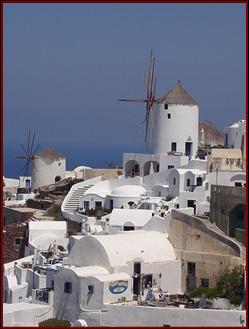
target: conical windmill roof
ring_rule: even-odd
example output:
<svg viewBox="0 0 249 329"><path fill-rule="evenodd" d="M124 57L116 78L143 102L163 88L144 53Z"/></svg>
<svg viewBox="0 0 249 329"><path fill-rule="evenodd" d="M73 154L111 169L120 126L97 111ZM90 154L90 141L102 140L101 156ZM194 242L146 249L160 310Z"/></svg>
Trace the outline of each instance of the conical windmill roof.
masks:
<svg viewBox="0 0 249 329"><path fill-rule="evenodd" d="M49 148L36 154L35 155L36 159L37 157L40 158L44 158L54 160L64 159L65 157L64 155L60 153L53 149Z"/></svg>
<svg viewBox="0 0 249 329"><path fill-rule="evenodd" d="M173 88L160 98L159 97L158 102L163 102L167 104L171 104L188 105L198 105L198 104L193 98L182 86L180 82L181 81L178 81L174 88Z"/></svg>

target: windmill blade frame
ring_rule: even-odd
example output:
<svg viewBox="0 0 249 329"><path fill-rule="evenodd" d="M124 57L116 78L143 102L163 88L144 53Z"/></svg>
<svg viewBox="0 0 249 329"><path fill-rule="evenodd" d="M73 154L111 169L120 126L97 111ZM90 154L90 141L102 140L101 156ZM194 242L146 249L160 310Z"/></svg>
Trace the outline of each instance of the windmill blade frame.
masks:
<svg viewBox="0 0 249 329"><path fill-rule="evenodd" d="M146 88L146 98L144 99L127 99L123 98L118 100L119 101L132 102L146 103L146 109L145 118L142 123L145 123L145 139L144 139L146 146L146 150L148 146L148 140L152 142L153 120L153 104L158 102L155 98L156 88L155 66L155 58L153 55L153 50L151 50L149 58L149 64L147 72L145 74L145 78L144 80Z"/></svg>
<svg viewBox="0 0 249 329"><path fill-rule="evenodd" d="M31 133L29 129L28 135L27 144L26 148L23 144L20 144L22 151L23 149L24 155L25 156L19 156L15 158L26 160L25 165L21 168L21 172L25 172L23 173L23 177L27 177L32 176L32 168L33 170L33 171L37 171L37 169L33 161L36 157L35 158L35 153L36 153L40 145L41 144L37 144L35 147L35 141L36 135L34 132L31 138Z"/></svg>

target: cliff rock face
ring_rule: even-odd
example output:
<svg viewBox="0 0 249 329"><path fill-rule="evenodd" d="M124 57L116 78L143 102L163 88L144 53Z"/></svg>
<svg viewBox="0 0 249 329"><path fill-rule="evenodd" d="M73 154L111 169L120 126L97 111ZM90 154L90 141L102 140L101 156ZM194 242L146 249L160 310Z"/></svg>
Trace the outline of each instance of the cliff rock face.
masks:
<svg viewBox="0 0 249 329"><path fill-rule="evenodd" d="M224 135L209 121L205 121L199 124L199 143L202 139L202 132L201 134L202 128L204 131L204 143L206 144L215 145L219 144L220 145L224 145Z"/></svg>

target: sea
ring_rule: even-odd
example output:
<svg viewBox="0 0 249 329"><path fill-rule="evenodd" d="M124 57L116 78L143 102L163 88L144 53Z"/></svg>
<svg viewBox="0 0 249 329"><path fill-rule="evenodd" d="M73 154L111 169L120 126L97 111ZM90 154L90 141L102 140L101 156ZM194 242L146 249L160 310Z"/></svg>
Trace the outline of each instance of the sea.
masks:
<svg viewBox="0 0 249 329"><path fill-rule="evenodd" d="M66 170L72 170L80 165L87 166L94 168L107 168L111 166L119 167L123 167L123 152L131 153L135 152L144 153L144 149L143 145L118 145L112 146L104 145L99 145L83 146L79 144L60 144L58 143L53 145L40 145L38 152L44 150L48 147L50 147L63 154L66 159ZM8 178L18 178L24 174L24 170L21 170L25 164L26 159L18 159L17 156L24 156L24 152L19 143L4 143L3 175Z"/></svg>

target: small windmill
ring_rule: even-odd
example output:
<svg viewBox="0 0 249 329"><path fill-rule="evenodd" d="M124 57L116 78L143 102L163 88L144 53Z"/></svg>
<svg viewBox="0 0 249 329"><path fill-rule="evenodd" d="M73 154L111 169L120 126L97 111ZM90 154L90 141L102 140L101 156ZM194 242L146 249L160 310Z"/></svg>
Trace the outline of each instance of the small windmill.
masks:
<svg viewBox="0 0 249 329"><path fill-rule="evenodd" d="M34 148L35 142L35 134L34 132L31 138L31 133L29 130L28 137L28 138L26 146L25 148L24 145L20 144L21 147L24 153L24 155L23 156L19 156L16 158L26 160L25 165L21 168L21 172L23 172L24 180L26 177L30 177L31 175L32 168L34 169L32 170L37 170L35 167L34 163L32 162L35 158L35 154L37 151L39 147L39 144L37 144ZM30 185L28 188L28 192L30 189Z"/></svg>
<svg viewBox="0 0 249 329"><path fill-rule="evenodd" d="M158 102L155 98L156 86L156 77L154 76L155 62L155 56L154 58L153 53L152 49L150 55L149 60L149 67L145 77L146 93L146 98L144 99L119 99L119 101L134 102L146 103L146 114L143 123L145 122L146 127L145 132L145 137L146 149L147 147L149 142L151 143L152 138L153 120L153 104Z"/></svg>

